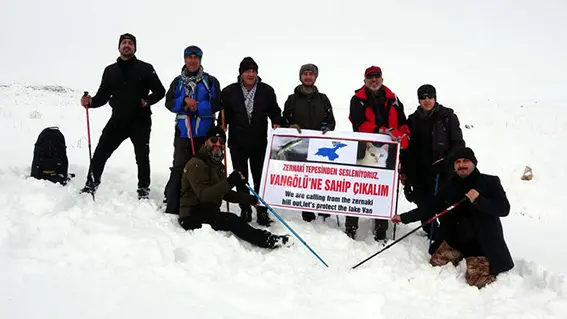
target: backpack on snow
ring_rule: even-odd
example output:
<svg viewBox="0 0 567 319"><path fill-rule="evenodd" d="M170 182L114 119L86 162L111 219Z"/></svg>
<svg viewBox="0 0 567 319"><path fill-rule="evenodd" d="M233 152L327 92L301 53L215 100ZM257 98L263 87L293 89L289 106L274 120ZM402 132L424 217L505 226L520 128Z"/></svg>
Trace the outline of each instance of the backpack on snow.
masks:
<svg viewBox="0 0 567 319"><path fill-rule="evenodd" d="M68 159L66 151L66 145L64 136L58 127L46 127L39 135L34 147L34 153L31 168L31 177L38 179L48 180L54 183L58 183L65 185L70 179L68 172Z"/></svg>

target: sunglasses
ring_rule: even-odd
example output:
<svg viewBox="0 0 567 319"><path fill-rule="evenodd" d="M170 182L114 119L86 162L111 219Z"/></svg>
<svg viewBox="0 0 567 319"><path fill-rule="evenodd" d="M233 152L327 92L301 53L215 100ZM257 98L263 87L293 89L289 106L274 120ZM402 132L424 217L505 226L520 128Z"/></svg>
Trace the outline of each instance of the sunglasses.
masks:
<svg viewBox="0 0 567 319"><path fill-rule="evenodd" d="M195 55L199 57L202 57L203 53L198 47L194 46L190 46L184 50L184 55L187 56L194 54Z"/></svg>
<svg viewBox="0 0 567 319"><path fill-rule="evenodd" d="M225 144L225 140L224 138L216 137L211 137L210 140L213 144L217 144L215 143L220 142L220 144L224 145Z"/></svg>

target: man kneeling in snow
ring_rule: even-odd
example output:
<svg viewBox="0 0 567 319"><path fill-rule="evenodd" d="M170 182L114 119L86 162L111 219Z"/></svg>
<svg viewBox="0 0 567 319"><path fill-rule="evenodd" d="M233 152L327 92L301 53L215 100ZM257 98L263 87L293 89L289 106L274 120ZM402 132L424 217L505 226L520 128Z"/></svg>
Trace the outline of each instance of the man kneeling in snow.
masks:
<svg viewBox="0 0 567 319"><path fill-rule="evenodd" d="M266 231L254 228L235 214L219 211L223 199L230 202L248 205L257 205L256 197L246 193L239 193L232 190L233 187L245 185L246 180L240 172L234 171L226 178L225 168L222 163L224 158L224 148L226 137L224 130L219 127L211 127L206 134L204 143L197 154L187 162L184 169L181 190L179 217L179 224L186 230L200 229L203 223L208 224L215 230L231 231L240 238L260 247L267 248L276 248L290 244L288 235L278 236Z"/></svg>
<svg viewBox="0 0 567 319"><path fill-rule="evenodd" d="M392 222L397 224L401 222L405 224L429 218L466 196L468 200L464 202L448 213L441 216L439 229L430 248L430 253L434 252L431 257L430 264L434 266L442 266L451 262L456 266L462 258L466 258L467 269L466 280L469 285L481 288L495 281L497 274L513 269L514 264L504 239L500 218L509 215L510 205L505 192L498 177L480 173L476 167L477 163L474 153L469 147L458 149L453 156L455 174L428 207L420 207L403 214L392 216Z"/></svg>

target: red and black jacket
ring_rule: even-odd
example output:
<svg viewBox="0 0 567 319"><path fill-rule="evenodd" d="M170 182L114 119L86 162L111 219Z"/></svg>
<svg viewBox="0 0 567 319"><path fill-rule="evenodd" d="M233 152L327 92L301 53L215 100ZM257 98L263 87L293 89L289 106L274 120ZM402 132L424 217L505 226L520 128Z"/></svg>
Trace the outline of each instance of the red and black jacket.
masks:
<svg viewBox="0 0 567 319"><path fill-rule="evenodd" d="M355 132L379 133L381 128L396 130L403 134L410 136L410 130L406 123L407 119L403 109L403 105L392 91L387 87L383 85L376 97L367 95L367 90L365 86L355 91L355 95L351 98L349 118Z"/></svg>

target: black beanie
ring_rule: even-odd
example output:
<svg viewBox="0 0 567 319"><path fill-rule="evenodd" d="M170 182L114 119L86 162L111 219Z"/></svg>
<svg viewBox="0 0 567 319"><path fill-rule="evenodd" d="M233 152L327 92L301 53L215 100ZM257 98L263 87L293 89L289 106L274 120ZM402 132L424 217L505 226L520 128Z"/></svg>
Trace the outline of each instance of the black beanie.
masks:
<svg viewBox="0 0 567 319"><path fill-rule="evenodd" d="M313 64L309 63L311 64L306 64L302 65L299 72L299 77L301 81L301 76L304 72L308 70L313 72L315 74L315 78L319 77L318 76L318 67L314 64Z"/></svg>
<svg viewBox="0 0 567 319"><path fill-rule="evenodd" d="M219 126L212 126L207 132L205 138L206 139L208 139L212 137L219 137L226 140L226 135L223 129Z"/></svg>
<svg viewBox="0 0 567 319"><path fill-rule="evenodd" d="M455 151L452 157L453 157L453 163L457 160L462 158L470 160L476 167L477 163L477 160L474 153L472 149L468 147L462 147Z"/></svg>
<svg viewBox="0 0 567 319"><path fill-rule="evenodd" d="M121 43L121 42L126 39L127 39L131 40L134 44L134 45L137 50L137 45L135 36L129 33L124 33L126 34L122 34L119 39L119 48Z"/></svg>
<svg viewBox="0 0 567 319"><path fill-rule="evenodd" d="M250 57L245 57L241 62L239 68L239 74L241 75L248 70L252 69L258 72L258 66L254 60Z"/></svg>
<svg viewBox="0 0 567 319"><path fill-rule="evenodd" d="M417 91L418 100L419 99L424 99L427 97L433 98L436 100L437 100L436 91L435 87L429 84L425 84L425 85L420 86Z"/></svg>

